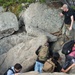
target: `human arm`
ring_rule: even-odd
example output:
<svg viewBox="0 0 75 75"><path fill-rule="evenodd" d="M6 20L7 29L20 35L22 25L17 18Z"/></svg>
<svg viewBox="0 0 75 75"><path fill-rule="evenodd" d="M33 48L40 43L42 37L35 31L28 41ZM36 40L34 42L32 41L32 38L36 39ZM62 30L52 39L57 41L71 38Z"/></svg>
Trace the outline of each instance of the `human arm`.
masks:
<svg viewBox="0 0 75 75"><path fill-rule="evenodd" d="M72 30L73 22L74 24L74 19L73 15L69 18L71 18L71 24L69 28L69 30Z"/></svg>
<svg viewBox="0 0 75 75"><path fill-rule="evenodd" d="M71 68L75 66L75 64L71 64L73 65L69 66L65 71L62 67L61 71L65 73L69 71Z"/></svg>
<svg viewBox="0 0 75 75"><path fill-rule="evenodd" d="M63 13L60 13L61 18L63 15Z"/></svg>

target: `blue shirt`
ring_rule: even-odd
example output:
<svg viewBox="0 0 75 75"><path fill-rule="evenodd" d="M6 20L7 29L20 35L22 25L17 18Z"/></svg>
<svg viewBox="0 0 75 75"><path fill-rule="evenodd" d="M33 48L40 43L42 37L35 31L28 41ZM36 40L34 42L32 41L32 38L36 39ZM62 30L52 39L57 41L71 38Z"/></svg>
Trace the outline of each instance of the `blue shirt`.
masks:
<svg viewBox="0 0 75 75"><path fill-rule="evenodd" d="M14 73L12 72L14 71L15 73L14 67L11 67L11 68L13 71L12 71L10 70L7 71L7 75L14 75Z"/></svg>

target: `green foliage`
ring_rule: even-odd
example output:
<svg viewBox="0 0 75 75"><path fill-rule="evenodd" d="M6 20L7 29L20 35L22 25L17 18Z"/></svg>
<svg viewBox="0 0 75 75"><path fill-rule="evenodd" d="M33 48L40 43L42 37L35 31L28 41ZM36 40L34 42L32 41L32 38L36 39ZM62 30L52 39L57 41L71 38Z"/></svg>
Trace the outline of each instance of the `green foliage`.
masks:
<svg viewBox="0 0 75 75"><path fill-rule="evenodd" d="M72 7L75 11L75 6L71 6L71 9Z"/></svg>
<svg viewBox="0 0 75 75"><path fill-rule="evenodd" d="M47 0L38 0L42 3L46 1Z"/></svg>
<svg viewBox="0 0 75 75"><path fill-rule="evenodd" d="M3 6L4 8L9 6L13 6L11 5L15 3L12 2L7 2L3 4Z"/></svg>
<svg viewBox="0 0 75 75"><path fill-rule="evenodd" d="M0 0L0 5L9 5L17 2L20 3L27 3L25 2L31 3L36 1L34 0Z"/></svg>
<svg viewBox="0 0 75 75"><path fill-rule="evenodd" d="M16 0L20 3L24 3L28 1L27 0Z"/></svg>
<svg viewBox="0 0 75 75"><path fill-rule="evenodd" d="M21 4L24 3L30 3L28 4L35 2L37 0L0 0L0 6L3 6L5 9L5 11L10 11L14 13L18 16L18 15L22 10L23 9ZM39 0L40 3L41 1L41 3L46 1L44 0ZM29 5L25 6L28 7L28 6Z"/></svg>
<svg viewBox="0 0 75 75"><path fill-rule="evenodd" d="M21 4L19 3L27 3L25 2L30 3L37 1L35 0L0 0L0 6L7 7L17 3ZM38 0L41 2L45 2L45 0Z"/></svg>
<svg viewBox="0 0 75 75"><path fill-rule="evenodd" d="M35 0L27 0L28 4L29 3L35 2Z"/></svg>
<svg viewBox="0 0 75 75"><path fill-rule="evenodd" d="M20 3L19 5L15 5L14 9L12 11L17 17L19 14L22 10L22 5Z"/></svg>

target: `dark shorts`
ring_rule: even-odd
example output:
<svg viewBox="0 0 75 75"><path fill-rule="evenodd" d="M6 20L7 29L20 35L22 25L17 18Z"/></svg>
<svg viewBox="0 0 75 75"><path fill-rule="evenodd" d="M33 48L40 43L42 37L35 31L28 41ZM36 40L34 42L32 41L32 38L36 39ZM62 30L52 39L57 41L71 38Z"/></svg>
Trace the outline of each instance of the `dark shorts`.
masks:
<svg viewBox="0 0 75 75"><path fill-rule="evenodd" d="M66 58L64 66L63 64L63 69L67 69L69 66L73 64L72 60L73 58L72 57L67 55Z"/></svg>

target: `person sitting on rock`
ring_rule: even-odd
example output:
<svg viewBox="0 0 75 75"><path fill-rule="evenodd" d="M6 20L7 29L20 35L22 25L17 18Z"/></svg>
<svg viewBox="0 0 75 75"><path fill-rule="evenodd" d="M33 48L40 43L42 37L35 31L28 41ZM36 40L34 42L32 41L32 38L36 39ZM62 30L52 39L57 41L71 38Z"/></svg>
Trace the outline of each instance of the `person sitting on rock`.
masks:
<svg viewBox="0 0 75 75"><path fill-rule="evenodd" d="M5 75L19 75L17 74L21 71L22 67L19 63L16 63L14 66L9 68L4 74Z"/></svg>

